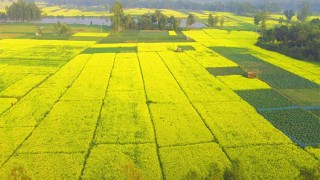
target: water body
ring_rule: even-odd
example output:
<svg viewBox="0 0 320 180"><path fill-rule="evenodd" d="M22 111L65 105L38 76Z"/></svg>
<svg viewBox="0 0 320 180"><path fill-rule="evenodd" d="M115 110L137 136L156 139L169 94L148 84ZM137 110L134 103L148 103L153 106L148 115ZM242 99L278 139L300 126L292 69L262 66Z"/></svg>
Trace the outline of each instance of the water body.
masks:
<svg viewBox="0 0 320 180"><path fill-rule="evenodd" d="M111 26L111 20L108 18L100 18L96 17L84 18L78 18L70 17L58 18L54 17L56 18L44 18L39 21L35 22L37 23L48 24L53 24L58 22L59 21L60 23L73 24L90 25L104 25Z"/></svg>
<svg viewBox="0 0 320 180"><path fill-rule="evenodd" d="M58 22L58 21L61 23L71 24L90 25L102 25L111 26L111 22L110 18L106 17L89 17L81 18L83 17L78 18L74 17L66 17L62 18L52 17L46 17L48 18L44 18L39 21L38 21L34 23L49 24L54 24ZM207 26L203 23L197 22L190 27L193 28L203 28ZM186 19L181 19L181 22L180 27L185 28L186 26ZM12 21L8 21L6 22L10 22Z"/></svg>
<svg viewBox="0 0 320 180"><path fill-rule="evenodd" d="M38 23L49 24L58 23L56 22L60 21L60 23L72 24L91 25L104 25L111 26L111 22L110 18L89 17L81 18L68 17L62 18L58 18L54 17L56 18L45 18L40 21L36 22ZM202 23L198 22L196 22L190 27L195 28L202 28L206 27L206 25ZM181 21L181 25L179 25L183 28L186 27L186 19L182 19Z"/></svg>

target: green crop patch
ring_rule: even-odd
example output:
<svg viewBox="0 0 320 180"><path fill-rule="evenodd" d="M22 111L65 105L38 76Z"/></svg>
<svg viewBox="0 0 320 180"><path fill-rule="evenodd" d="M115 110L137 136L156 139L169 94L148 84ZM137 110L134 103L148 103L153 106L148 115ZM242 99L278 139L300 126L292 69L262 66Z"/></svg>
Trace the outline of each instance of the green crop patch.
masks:
<svg viewBox="0 0 320 180"><path fill-rule="evenodd" d="M191 40L187 40L186 36L182 33L178 31L176 33L178 34L175 36L170 36L168 32L168 31L147 30L143 30L137 31L139 30L124 30L123 32L117 33L119 32L114 32L111 34L106 38L102 39L99 43L127 43L148 42L178 42L193 41Z"/></svg>
<svg viewBox="0 0 320 180"><path fill-rule="evenodd" d="M88 148L92 139L99 114L100 106L101 108L101 101L60 101L55 105L47 116L43 119L42 123L38 126L30 137L23 145L19 150L19 152L33 153L38 152L85 152Z"/></svg>
<svg viewBox="0 0 320 180"><path fill-rule="evenodd" d="M214 139L212 135L203 122L199 116L190 104L151 104L150 108L155 127L157 139L160 146L183 145L193 143L197 143L213 141Z"/></svg>
<svg viewBox="0 0 320 180"><path fill-rule="evenodd" d="M261 79L267 83L272 87L278 89L300 89L315 88L319 88L319 85L315 83L304 78L294 74L284 69L278 67L262 60L250 54L248 54L247 49L241 48L212 47L214 48L210 48L215 51L238 64L242 68L247 72L252 71L258 71Z"/></svg>
<svg viewBox="0 0 320 180"><path fill-rule="evenodd" d="M255 109L242 100L238 102L209 102L205 103L203 102L194 104L197 110L203 118L217 140L222 146L227 147L242 146L260 144L269 144L288 143L292 142L287 137L274 127L268 122L259 114L255 110Z"/></svg>
<svg viewBox="0 0 320 180"><path fill-rule="evenodd" d="M239 67L219 67L215 68L206 68L209 73L215 76L219 76L236 75L241 75L245 76L247 74Z"/></svg>
<svg viewBox="0 0 320 180"><path fill-rule="evenodd" d="M310 112L319 118L320 118L320 110L311 110Z"/></svg>
<svg viewBox="0 0 320 180"><path fill-rule="evenodd" d="M137 47L111 47L107 48L89 48L84 51L83 50L83 54L88 54L105 53L132 53L137 52Z"/></svg>
<svg viewBox="0 0 320 180"><path fill-rule="evenodd" d="M183 51L195 51L195 48L193 46L179 45L178 48L179 48Z"/></svg>
<svg viewBox="0 0 320 180"><path fill-rule="evenodd" d="M126 102L119 102L115 101L111 103L109 102L105 103L101 114L100 123L98 127L97 132L96 142L99 143L147 143L154 142L154 135L153 128L147 106L145 101L132 103Z"/></svg>
<svg viewBox="0 0 320 180"><path fill-rule="evenodd" d="M265 89L261 90L244 90L236 91L236 92L239 96L257 109L264 108L276 108L287 107L296 106L296 104L292 101L274 90L270 89Z"/></svg>
<svg viewBox="0 0 320 180"><path fill-rule="evenodd" d="M162 179L161 171L157 156L157 152L155 144L143 144L141 145L98 145L93 148L89 157L83 174L82 179Z"/></svg>
<svg viewBox="0 0 320 180"><path fill-rule="evenodd" d="M242 179L308 179L318 179L317 170L313 170L320 166L318 166L318 161L314 159L311 155L294 145L279 145L275 146L271 145L264 146L257 146L238 148L226 148L225 150L233 165L234 169L234 174L237 178Z"/></svg>
<svg viewBox="0 0 320 180"><path fill-rule="evenodd" d="M291 99L298 104L302 106L320 106L320 89L289 89L285 90L281 90L281 94L282 93L287 96Z"/></svg>
<svg viewBox="0 0 320 180"><path fill-rule="evenodd" d="M163 166L164 175L166 179L223 179L231 170L231 164L227 157L218 145L214 143L209 143L207 144L203 144L186 146L168 147L160 148L160 155Z"/></svg>
<svg viewBox="0 0 320 180"><path fill-rule="evenodd" d="M13 179L17 178L26 179L55 179L59 177L69 179L76 179L80 176L84 158L84 155L79 153L75 154L54 154L47 153L43 154L19 154L12 157L1 169L0 173L0 177L7 179Z"/></svg>
<svg viewBox="0 0 320 180"><path fill-rule="evenodd" d="M32 132L33 128L21 128L15 127L13 128L0 128L0 138L1 136L0 145L0 166L10 155L14 154L13 153L16 149L25 139L28 135Z"/></svg>
<svg viewBox="0 0 320 180"><path fill-rule="evenodd" d="M264 111L260 112L264 117L270 121L273 125L284 133L295 142L299 144L299 145L303 147L308 146L315 146L320 145L320 136L319 132L320 126L320 122L319 118L318 118L306 111L301 109L292 109L294 110Z"/></svg>

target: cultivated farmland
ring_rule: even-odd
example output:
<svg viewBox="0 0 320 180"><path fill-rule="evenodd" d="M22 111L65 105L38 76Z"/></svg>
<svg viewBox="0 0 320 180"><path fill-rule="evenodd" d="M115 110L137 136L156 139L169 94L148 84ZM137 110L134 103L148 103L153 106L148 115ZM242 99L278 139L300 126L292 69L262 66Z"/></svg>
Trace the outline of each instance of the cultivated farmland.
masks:
<svg viewBox="0 0 320 180"><path fill-rule="evenodd" d="M182 31L145 31L131 30L115 33L80 32L73 35L70 40L56 40L0 39L0 179L11 179L15 177L38 179L319 179L320 155L320 64L301 61L256 47L254 43L258 36L255 32L205 29ZM253 79L247 78L248 71L258 72L258 77ZM200 18L209 12L193 13ZM178 13L175 11L161 10L169 14ZM243 26L247 25L245 17L237 17L243 19ZM231 24L233 14L227 14ZM53 14L55 9L45 9Z"/></svg>

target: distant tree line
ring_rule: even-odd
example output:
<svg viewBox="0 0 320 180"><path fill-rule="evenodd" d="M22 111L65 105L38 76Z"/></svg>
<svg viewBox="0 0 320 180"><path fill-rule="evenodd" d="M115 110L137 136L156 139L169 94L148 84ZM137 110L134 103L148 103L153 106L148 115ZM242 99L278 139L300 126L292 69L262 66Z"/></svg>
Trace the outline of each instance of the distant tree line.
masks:
<svg viewBox="0 0 320 180"><path fill-rule="evenodd" d="M315 61L320 61L320 20L317 18L312 20L308 22L307 19L311 13L309 4L306 2L302 2L299 12L297 13L297 19L300 21L291 21L292 17L296 15L296 13L292 10L286 10L285 15L287 18L287 23L280 22L279 25L271 29L267 29L265 26L266 15L262 13L255 15L255 21L256 25L260 25L260 36L258 40L257 45L275 51L292 56L299 59L305 59Z"/></svg>
<svg viewBox="0 0 320 180"><path fill-rule="evenodd" d="M35 2L31 2L29 3L22 0L18 0L17 2L13 2L10 6L5 7L5 9L6 13L0 13L0 20L5 21L8 19L13 21L22 22L29 21L27 22L34 21L41 19L41 11L37 5L36 6Z"/></svg>
<svg viewBox="0 0 320 180"><path fill-rule="evenodd" d="M121 2L117 1L113 6L111 11L113 14L112 19L111 17L112 23L112 27L114 31L121 31L125 29L129 29L150 30L179 30L181 21L173 16L167 17L169 16L164 15L160 10L155 10L155 12L153 13L147 13L140 16L134 17L129 14L125 15L123 11L123 6Z"/></svg>
<svg viewBox="0 0 320 180"><path fill-rule="evenodd" d="M286 9L291 9L298 10L300 1L284 0L278 1L280 0L226 0L201 0L203 1L195 0L121 0L121 3L124 4L124 8L153 8L162 9L166 8L175 9L182 9L201 10L224 11L229 11L238 14L242 15L259 11L276 12L280 12ZM69 4L77 6L83 6L104 5L107 7L111 7L117 0L54 0L45 0L48 2L55 5L67 5ZM320 11L320 0L306 0L311 6L311 11Z"/></svg>

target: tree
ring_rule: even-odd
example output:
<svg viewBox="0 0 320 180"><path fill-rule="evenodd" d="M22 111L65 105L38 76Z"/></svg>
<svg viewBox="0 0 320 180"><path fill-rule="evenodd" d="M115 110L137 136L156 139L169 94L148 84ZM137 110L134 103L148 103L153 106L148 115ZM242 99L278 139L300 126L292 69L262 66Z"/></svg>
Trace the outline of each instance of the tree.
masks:
<svg viewBox="0 0 320 180"><path fill-rule="evenodd" d="M192 25L193 24L195 23L195 19L194 15L190 14L189 14L187 18L186 25L188 30Z"/></svg>
<svg viewBox="0 0 320 180"><path fill-rule="evenodd" d="M0 12L0 21L2 21L6 22L7 21L7 17L6 13L2 12Z"/></svg>
<svg viewBox="0 0 320 180"><path fill-rule="evenodd" d="M13 2L8 8L8 6L4 9L6 9L6 13L9 19L13 21L18 21L22 22L27 21L33 21L40 20L41 18L41 13L42 13L38 6L33 2L29 3L22 0L18 0L17 2Z"/></svg>
<svg viewBox="0 0 320 180"><path fill-rule="evenodd" d="M59 35L66 35L71 33L71 28L65 23L61 24L59 20L57 23L53 25L54 32Z"/></svg>
<svg viewBox="0 0 320 180"><path fill-rule="evenodd" d="M209 27L213 27L214 21L212 14L210 12L208 19L208 23Z"/></svg>
<svg viewBox="0 0 320 180"><path fill-rule="evenodd" d="M169 30L178 30L180 27L181 21L176 19L174 16L170 16L168 20Z"/></svg>
<svg viewBox="0 0 320 180"><path fill-rule="evenodd" d="M160 10L155 10L155 13L154 13L157 24L158 27L156 28L160 29L160 20L162 19L163 15Z"/></svg>
<svg viewBox="0 0 320 180"><path fill-rule="evenodd" d="M293 16L295 16L295 13L293 9L289 9L291 10L286 10L285 9L284 14L289 22L290 22Z"/></svg>
<svg viewBox="0 0 320 180"><path fill-rule="evenodd" d="M112 8L113 17L112 18L112 24L113 30L117 32L122 31L124 22L123 21L124 17L123 6L120 1L116 1Z"/></svg>
<svg viewBox="0 0 320 180"><path fill-rule="evenodd" d="M310 6L308 2L306 1L302 1L301 4L301 9L299 11L297 16L298 20L299 20L303 22L306 20L309 15L311 15Z"/></svg>
<svg viewBox="0 0 320 180"><path fill-rule="evenodd" d="M261 22L266 20L266 13L262 12L258 12L254 17L254 24L258 26L260 23Z"/></svg>
<svg viewBox="0 0 320 180"><path fill-rule="evenodd" d="M220 26L223 27L224 25L225 19L224 21L224 17L223 15L220 19Z"/></svg>
<svg viewBox="0 0 320 180"><path fill-rule="evenodd" d="M136 23L133 18L129 13L128 15L125 15L124 17L124 21L123 19L124 23L124 28L127 29L135 29L136 27Z"/></svg>

